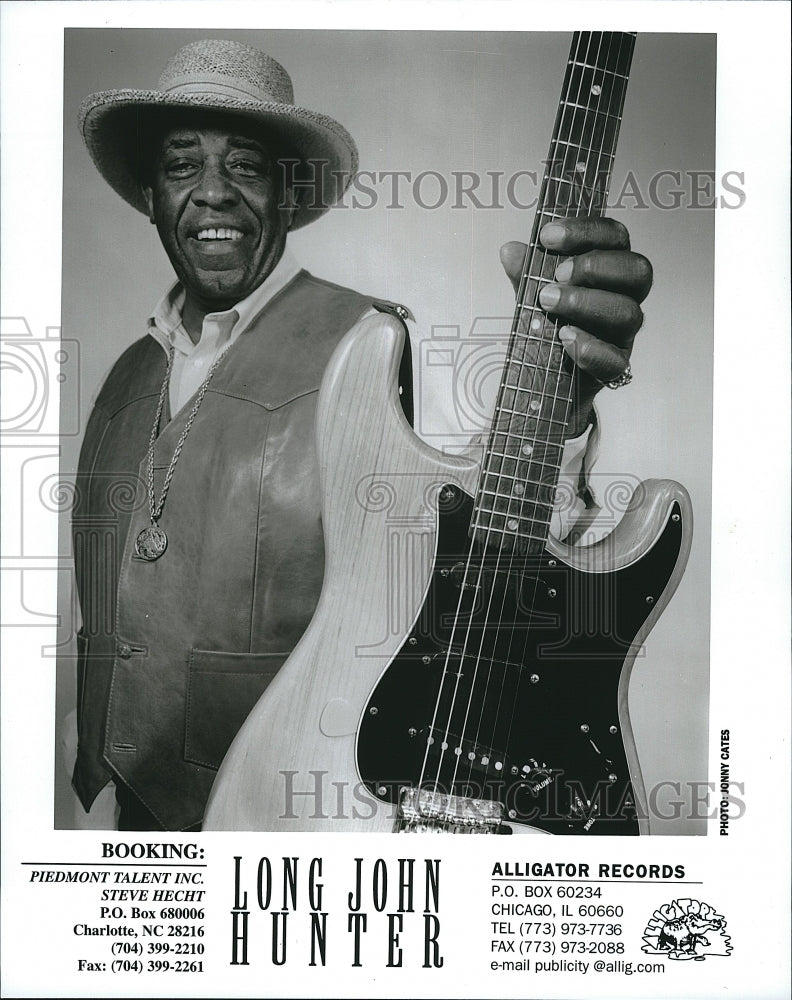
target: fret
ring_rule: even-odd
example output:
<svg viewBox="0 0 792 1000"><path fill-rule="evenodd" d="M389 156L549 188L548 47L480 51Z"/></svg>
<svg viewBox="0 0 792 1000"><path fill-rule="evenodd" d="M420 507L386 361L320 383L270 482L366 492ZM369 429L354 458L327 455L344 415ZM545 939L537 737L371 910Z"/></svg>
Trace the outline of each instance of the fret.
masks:
<svg viewBox="0 0 792 1000"><path fill-rule="evenodd" d="M554 282L554 278L546 277L540 277L528 274L523 276L528 280L532 280L542 284ZM520 309L527 310L532 309L541 311L541 307L535 304L519 303L518 306ZM562 217L566 218L566 216L555 216L560 218Z"/></svg>
<svg viewBox="0 0 792 1000"><path fill-rule="evenodd" d="M505 461L514 462L516 467L513 473L487 464L482 474L482 479L487 475L510 478L525 483L536 485L550 481L560 469L564 444L560 442L547 447L558 454L554 457L550 454L539 453L538 457L534 458L534 451L529 455L509 454L502 451L495 445L491 455ZM534 474L544 478L539 479L533 478Z"/></svg>
<svg viewBox="0 0 792 1000"><path fill-rule="evenodd" d="M518 410L501 405L498 408L499 413L506 413L524 418L528 420L544 421L556 424L560 426L566 426L567 420L548 416L537 409L535 413L522 410ZM539 393L535 390L526 390L534 394L545 395L546 398L568 405L569 401L565 398ZM508 431L499 428L498 433L508 434Z"/></svg>
<svg viewBox="0 0 792 1000"><path fill-rule="evenodd" d="M529 447L533 450L533 444L524 439L516 436L510 438L508 435L501 434L496 436L502 440L491 441L490 445L497 457L522 463L521 468L527 475L531 454L523 452L523 447ZM542 463L548 467L555 467L556 472L560 466L560 462L555 462L547 460ZM558 442L552 446L563 450L563 441L559 434Z"/></svg>
<svg viewBox="0 0 792 1000"><path fill-rule="evenodd" d="M550 501L545 501L521 494L517 495L513 494L505 494L498 491L489 490L482 486L481 494L510 502L522 505L532 505L545 507L551 509L554 507L554 503ZM520 512L519 517L525 517L524 513ZM498 514L503 512L494 511ZM478 505L481 510L481 505Z"/></svg>
<svg viewBox="0 0 792 1000"><path fill-rule="evenodd" d="M514 488L510 487L509 497L517 496L522 500L530 501L534 499L553 500L559 468L558 464L542 463L541 468L537 466L524 471L522 475L504 474L498 471L490 469L482 476L481 486L490 489L494 486L503 485L508 481L524 491L514 494ZM537 479L537 475L546 477Z"/></svg>
<svg viewBox="0 0 792 1000"><path fill-rule="evenodd" d="M498 413L508 413L514 416L523 417L527 420L532 420L541 421L551 424L558 424L559 427L566 427L567 422L557 417L550 417L538 410L534 413L527 413L523 410L513 410L506 406L498 406ZM570 400L559 397L548 396L547 399L554 399L555 402L562 403L567 407ZM509 434L506 430L499 428L498 433L503 434Z"/></svg>
<svg viewBox="0 0 792 1000"><path fill-rule="evenodd" d="M585 183L585 169L586 165L579 161L572 170L566 171L567 176L560 175L547 177L548 188L553 188L557 185L571 186L576 193L582 192L591 195L597 195L602 193L603 189L603 184L607 182L607 176L603 171L601 175L602 182L599 186L595 186Z"/></svg>
<svg viewBox="0 0 792 1000"><path fill-rule="evenodd" d="M533 383L526 384L503 382L500 387L504 394L507 392L512 392L523 395L538 392ZM543 380L544 384L552 389L555 384L557 389L561 389L558 380L558 375L551 372L545 372L541 369L546 376ZM549 399L561 401L566 405L568 395L566 391L559 391L555 392L550 391L542 393ZM504 398L503 405L509 405L507 400ZM534 373L533 378L536 378L537 373Z"/></svg>
<svg viewBox="0 0 792 1000"><path fill-rule="evenodd" d="M516 358L510 360L509 365L513 365L515 370L506 369L503 373L503 380L513 376L519 379L524 373L523 369L531 369L535 375L538 371L547 377L552 376L557 379L563 376L570 378L568 374L558 368L559 363L562 359L563 348L560 341L554 336L554 325L548 325L545 331L553 337L538 336L533 332L517 332L522 339L518 343L530 357L526 361L521 361ZM520 381L520 386L524 388L524 382ZM515 342L515 351L519 345Z"/></svg>
<svg viewBox="0 0 792 1000"><path fill-rule="evenodd" d="M546 161L546 173L543 179L545 197L559 194L558 189L552 186L559 183L572 183L577 187L583 187L593 194L603 193L607 191L610 173L608 164L602 162L598 152L593 153L586 150L579 150L566 147L563 151L563 155L551 160Z"/></svg>
<svg viewBox="0 0 792 1000"><path fill-rule="evenodd" d="M507 474L501 471L495 471L488 468L485 470L484 475L498 478L499 479L507 479L521 483L528 481L535 484L536 480L529 480L526 476L522 476ZM547 462L532 459L530 464L534 465L539 465L552 470L553 474L560 471L560 462ZM512 458L512 456L507 457Z"/></svg>
<svg viewBox="0 0 792 1000"><path fill-rule="evenodd" d="M524 272L521 277L521 281L535 281L538 283L554 282L554 277L543 277L537 276L528 272ZM520 308L524 310L533 310L543 316L543 311L537 303L520 303ZM557 258L554 257L550 262L554 271L558 265ZM541 247L538 252L545 252ZM513 330L512 333L519 332Z"/></svg>
<svg viewBox="0 0 792 1000"><path fill-rule="evenodd" d="M563 397L566 403L566 386L561 382L565 374L541 365L536 367L531 377L531 382L527 384L520 382L516 384L510 384L504 381L499 387L504 390L513 390L517 393L523 394L523 399L526 393L534 393L547 399L559 399ZM511 373L506 372L503 378L508 378ZM538 380L537 375L541 376Z"/></svg>
<svg viewBox="0 0 792 1000"><path fill-rule="evenodd" d="M563 441L528 441L501 433L497 435L504 440L507 444L511 443L518 447L519 454L502 452L497 442L492 442L492 449L489 453L496 457L506 459L519 460L525 467L535 461L539 464L553 464L560 467L564 445ZM558 461L553 462L548 459L554 454L558 456Z"/></svg>
<svg viewBox="0 0 792 1000"><path fill-rule="evenodd" d="M503 457L523 461L530 458L534 451L544 447L544 443L531 433L533 427L524 435L517 433L510 433L501 429L493 432L488 445L498 453L503 453ZM554 447L563 448L563 434L556 431L554 435L556 440L547 447Z"/></svg>
<svg viewBox="0 0 792 1000"><path fill-rule="evenodd" d="M499 413L505 413L529 419L551 419L547 414L546 410L555 410L559 403L563 408L569 405L569 399L566 393L555 391L544 391L534 386L503 386L504 393L509 392L529 394L532 398L527 411L524 407L516 408L504 399L500 401L498 408ZM492 425L502 432L507 427L513 426L513 421L501 422L497 421ZM548 405L544 410L540 401L534 398L540 395ZM549 386L552 390L552 382ZM535 401L537 405L533 405Z"/></svg>
<svg viewBox="0 0 792 1000"><path fill-rule="evenodd" d="M514 432L509 429L498 428L490 434L489 446L499 452L504 452L507 458L529 458L536 447L542 447L541 435L533 434L536 428L530 427L525 429L525 433ZM559 421L560 426L554 433L556 447L563 446L563 424ZM546 427L545 431L550 435L550 428ZM530 452L522 450L530 447Z"/></svg>
<svg viewBox="0 0 792 1000"><path fill-rule="evenodd" d="M594 70L611 76L620 78L626 81L630 78L627 75L613 70L608 70L598 66L575 60L570 60L569 65L582 67L588 69Z"/></svg>
<svg viewBox="0 0 792 1000"><path fill-rule="evenodd" d="M557 368L551 367L559 359L552 357L545 359L545 363L522 363L522 368L531 370L531 381L527 383L520 380L524 372L505 371L500 387L504 389L513 389L518 392L523 393L530 392L535 384L536 375L542 376L542 384L554 387L554 392L542 394L557 396L560 391L565 394L565 388L562 384L562 379L568 379L564 372L559 372ZM552 355L560 345L560 342L532 338L526 342L526 346L546 346ZM510 377L518 377L517 384L504 381Z"/></svg>
<svg viewBox="0 0 792 1000"><path fill-rule="evenodd" d="M581 150L579 143L572 143L558 138L554 143L576 149L579 153ZM610 160L615 159L615 153L610 153L603 149L604 150L595 150L598 157L605 157Z"/></svg>
<svg viewBox="0 0 792 1000"><path fill-rule="evenodd" d="M530 526L522 526L511 528L506 524L502 525L488 524L474 524L474 532L482 534L487 541L494 533L499 536L498 541L502 544L508 540L545 543L549 532L549 524L537 524Z"/></svg>
<svg viewBox="0 0 792 1000"><path fill-rule="evenodd" d="M513 454L508 454L495 450L488 450L488 454L492 456L515 461L521 461L528 465L533 463L545 465L555 465L556 468L560 468L560 462L556 463L550 463L539 460L534 460L533 455L533 451L529 454L524 455L522 459ZM560 444L539 442L537 446L558 449L560 453L564 447Z"/></svg>
<svg viewBox="0 0 792 1000"><path fill-rule="evenodd" d="M622 119L622 115L618 115L588 106L579 104L575 102L567 100L562 100L560 103L565 106L572 107L582 110L588 113L599 114L618 119L620 123Z"/></svg>
<svg viewBox="0 0 792 1000"><path fill-rule="evenodd" d="M600 70L582 66L579 64L571 67L559 112L563 115L563 102L573 97L577 98L579 103L595 100L597 109L610 108L620 108L623 102L626 91L626 84L620 78L605 76Z"/></svg>
<svg viewBox="0 0 792 1000"><path fill-rule="evenodd" d="M538 490L548 490L552 493L556 490L555 482L555 477L553 476L553 483L533 479L528 476L522 477L522 482L529 487L534 487ZM488 473L489 477L494 477L495 473ZM554 473L558 471L557 467L553 469ZM479 503L477 498L475 504Z"/></svg>
<svg viewBox="0 0 792 1000"><path fill-rule="evenodd" d="M542 512L539 517L520 516L516 514L506 513L478 505L474 506L474 517L479 528L486 527L487 529L508 531L512 533L519 532L530 535L530 529L542 529L550 523L551 517L551 512ZM499 529L498 525L503 525Z"/></svg>
<svg viewBox="0 0 792 1000"><path fill-rule="evenodd" d="M550 389L541 388L537 385L509 385L501 382L501 388L513 390L518 393L526 394L527 393L544 399L557 401L562 399L566 403L566 395L560 382L560 378L563 374L548 368L539 367L538 371L545 377L539 382ZM530 410L538 413L538 405L529 404ZM531 416L533 413L523 410L511 411Z"/></svg>
<svg viewBox="0 0 792 1000"><path fill-rule="evenodd" d="M599 107L589 107L574 101L564 101L561 106L571 110L563 114L559 127L559 138L566 136L567 140L571 124L583 125L588 124L596 124L604 130L610 130L606 134L617 134L623 117L618 112L608 111Z"/></svg>
<svg viewBox="0 0 792 1000"><path fill-rule="evenodd" d="M548 178L552 183L570 186L575 193L583 193L590 196L597 196L604 195L605 191L601 188L593 188L583 183L578 179L579 175L575 172L575 176L571 178L565 177L554 177Z"/></svg>
<svg viewBox="0 0 792 1000"><path fill-rule="evenodd" d="M541 332L531 329L530 326L526 329L518 329L513 332L515 336L521 338L520 342L520 346L526 349L530 346L539 347L543 345L551 349L561 347L560 342L556 336L557 321L548 321ZM560 351L557 357L547 360L552 360L553 364L557 365L561 357ZM515 342L515 350L517 345Z"/></svg>
<svg viewBox="0 0 792 1000"><path fill-rule="evenodd" d="M505 467L495 470L488 464L486 471L482 473L480 485L484 482L485 476L513 479L529 486L554 486L560 467L560 462L540 462L530 463L515 456L496 452L491 454L502 462ZM535 478L535 475L546 476L547 482Z"/></svg>
<svg viewBox="0 0 792 1000"><path fill-rule="evenodd" d="M521 360L517 358L511 358L508 363L522 368L527 368L535 370L540 370L543 372L547 372L546 366L540 364L533 360L529 361ZM508 377L510 373L506 371L504 378ZM556 346L557 342L553 341L553 346ZM546 341L541 341L544 343L550 343ZM506 382L501 384L505 386ZM561 346L559 342L557 346ZM525 336L523 334L518 335ZM562 373L556 373L557 375Z"/></svg>
<svg viewBox="0 0 792 1000"><path fill-rule="evenodd" d="M518 377L521 387L525 388L525 383L520 377L525 373L517 369L532 368L535 374L540 371L546 379L550 377L558 381L562 377L566 380L570 380L572 376L558 366L563 359L563 346L555 336L554 325L548 325L543 332L552 336L537 335L536 331L518 332L520 339L514 343L513 350L522 352L527 359L523 362L516 358L510 359L509 365L514 364L515 370L504 370L501 378Z"/></svg>
<svg viewBox="0 0 792 1000"><path fill-rule="evenodd" d="M552 511L538 511L535 517L477 507L473 509L476 527L497 530L503 530L530 536L532 530L544 530L550 523L552 519Z"/></svg>
<svg viewBox="0 0 792 1000"><path fill-rule="evenodd" d="M546 511L537 509L536 516L530 516L513 512L507 512L482 508L475 508L473 517L477 519L477 527L498 530L504 530L525 536L530 534L534 531L542 531L548 526L552 519L552 510Z"/></svg>
<svg viewBox="0 0 792 1000"><path fill-rule="evenodd" d="M506 527L497 527L493 525L484 526L476 524L473 529L487 534L494 532L505 536L512 537L516 536L527 540L531 540L541 542L545 542L547 537L547 531L540 535L535 534Z"/></svg>
<svg viewBox="0 0 792 1000"><path fill-rule="evenodd" d="M561 151L562 155L546 159L545 164L546 172L543 176L543 183L546 191L554 181L571 180L584 183L595 191L606 185L609 179L610 169L608 163L601 163L599 157L606 151L584 149L562 141L566 148Z"/></svg>

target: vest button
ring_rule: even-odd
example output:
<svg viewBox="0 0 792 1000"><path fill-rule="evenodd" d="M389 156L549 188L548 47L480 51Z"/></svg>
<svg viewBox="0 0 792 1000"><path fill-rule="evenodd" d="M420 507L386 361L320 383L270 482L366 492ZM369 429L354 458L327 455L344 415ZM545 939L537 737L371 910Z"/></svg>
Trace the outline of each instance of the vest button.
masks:
<svg viewBox="0 0 792 1000"><path fill-rule="evenodd" d="M121 658L125 659L129 659L132 655L132 651L131 647L127 644L119 643L117 646L117 655Z"/></svg>

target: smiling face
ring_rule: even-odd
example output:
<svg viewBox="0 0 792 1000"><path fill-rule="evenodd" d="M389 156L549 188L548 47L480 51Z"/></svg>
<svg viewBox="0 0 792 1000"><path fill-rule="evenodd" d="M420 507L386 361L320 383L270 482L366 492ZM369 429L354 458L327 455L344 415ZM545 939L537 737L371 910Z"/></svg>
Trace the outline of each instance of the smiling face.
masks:
<svg viewBox="0 0 792 1000"><path fill-rule="evenodd" d="M143 186L151 219L187 296L185 310L202 313L227 309L246 297L269 275L282 255L293 212L290 193L281 191L275 157L255 125L231 116L218 115L196 121L176 120L159 131L148 181Z"/></svg>

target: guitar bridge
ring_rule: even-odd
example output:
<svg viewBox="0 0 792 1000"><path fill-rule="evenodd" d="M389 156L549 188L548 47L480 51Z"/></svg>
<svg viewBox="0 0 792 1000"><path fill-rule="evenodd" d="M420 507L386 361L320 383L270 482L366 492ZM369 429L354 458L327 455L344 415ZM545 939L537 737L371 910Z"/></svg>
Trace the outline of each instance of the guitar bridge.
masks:
<svg viewBox="0 0 792 1000"><path fill-rule="evenodd" d="M441 793L430 789L407 788L402 791L394 831L400 833L444 832L458 834L487 834L505 832L499 829L503 819L503 807L499 802L469 798Z"/></svg>

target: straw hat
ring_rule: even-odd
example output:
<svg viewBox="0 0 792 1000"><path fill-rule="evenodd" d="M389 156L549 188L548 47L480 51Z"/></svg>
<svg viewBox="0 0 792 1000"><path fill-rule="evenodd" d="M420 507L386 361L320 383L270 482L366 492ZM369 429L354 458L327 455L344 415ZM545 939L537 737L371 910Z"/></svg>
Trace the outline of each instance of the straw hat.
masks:
<svg viewBox="0 0 792 1000"><path fill-rule="evenodd" d="M312 184L296 187L297 209L291 226L292 230L315 220L339 200L357 169L358 157L354 140L340 124L328 116L294 105L292 81L281 64L257 49L238 42L209 39L185 45L174 54L163 71L156 90L121 89L94 93L82 102L79 115L80 130L97 169L116 192L136 209L147 215L147 207L140 189L141 133L145 134L147 124L165 109L195 109L232 113L261 124L266 132L283 138L286 155L293 155L307 165Z"/></svg>

